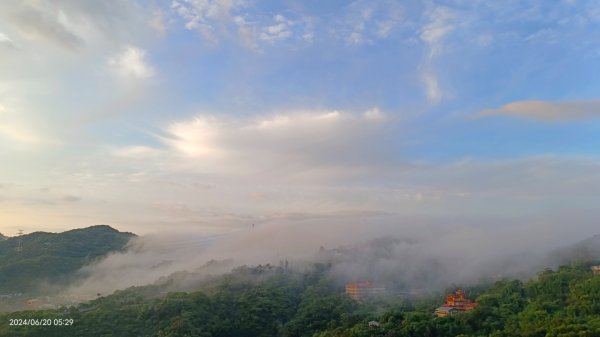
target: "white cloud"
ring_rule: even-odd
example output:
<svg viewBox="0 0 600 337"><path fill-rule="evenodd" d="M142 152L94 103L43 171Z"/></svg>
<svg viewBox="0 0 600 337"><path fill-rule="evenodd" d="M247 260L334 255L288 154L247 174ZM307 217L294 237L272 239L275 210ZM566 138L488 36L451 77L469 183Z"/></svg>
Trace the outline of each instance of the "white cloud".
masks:
<svg viewBox="0 0 600 337"><path fill-rule="evenodd" d="M359 45L364 43L365 42L366 42L364 37L363 34L357 31L353 32L347 37L346 42L352 45Z"/></svg>
<svg viewBox="0 0 600 337"><path fill-rule="evenodd" d="M566 101L562 102L550 101L533 100L529 101L518 101L509 103L499 108L485 110L479 113L480 116L499 115L509 115L534 119L545 121L558 121L573 120L591 118L596 118L600 117L600 101L595 100L585 101Z"/></svg>
<svg viewBox="0 0 600 337"><path fill-rule="evenodd" d="M186 156L193 157L202 157L215 158L222 154L225 150L219 144L219 137L225 132L223 123L213 118L196 118L191 121L181 122L174 123L168 127L167 131L170 137L165 139L169 145Z"/></svg>
<svg viewBox="0 0 600 337"><path fill-rule="evenodd" d="M543 28L525 37L524 40L530 43L537 43L541 42L547 44L557 44L560 40L560 34L556 30L548 28Z"/></svg>
<svg viewBox="0 0 600 337"><path fill-rule="evenodd" d="M374 7L369 6L364 6L356 2L350 6L362 7L356 9L352 18L353 24L353 30L347 38L346 41L350 44L356 45L368 42L372 42L364 36L365 32L366 26L371 20L373 15Z"/></svg>
<svg viewBox="0 0 600 337"><path fill-rule="evenodd" d="M146 58L146 51L142 49L132 46L126 46L118 55L110 58L109 60L109 64L117 73L121 77L125 79L134 79L143 80L151 78L155 75L155 70L148 62Z"/></svg>
<svg viewBox="0 0 600 337"><path fill-rule="evenodd" d="M173 0L171 7L184 21L185 27L190 30L197 30L206 40L212 44L218 44L218 34L217 30L223 30L232 20L232 13L239 9L247 7L246 1L240 0Z"/></svg>
<svg viewBox="0 0 600 337"><path fill-rule="evenodd" d="M189 0L175 0L170 8L183 20L183 24L187 29L196 30L212 45L218 45L221 41L234 39L250 49L261 50L261 43L272 44L285 41L312 43L319 33L330 32L334 37L345 41L349 44L359 45L387 38L401 23L403 19L403 7L395 0L386 0L375 3L363 0L357 0L346 6L342 6L339 13L334 13L334 19L312 16L304 11L288 10L274 15L266 11L256 3L246 1L214 0L195 1ZM231 32L238 32L236 36Z"/></svg>
<svg viewBox="0 0 600 337"><path fill-rule="evenodd" d="M422 74L422 80L425 86L426 91L426 95L429 101L434 104L439 102L442 98L442 92L438 82L438 79L435 73L432 69L426 69Z"/></svg>
<svg viewBox="0 0 600 337"><path fill-rule="evenodd" d="M376 131L383 126L383 114L376 108L365 112L362 116L340 111L306 111L292 112L256 118L222 119L214 117L198 117L192 120L173 123L166 130L166 136L162 137L164 142L187 160L197 169L209 172L261 172L265 170L277 170L281 176L292 176L322 169L339 168L349 172L358 168L363 169L372 165L363 162L364 158L370 158L376 161L386 160L385 149L373 147L381 135Z"/></svg>
<svg viewBox="0 0 600 337"><path fill-rule="evenodd" d="M156 72L147 63L134 62L142 60L142 47L156 38L156 31L150 28L151 17L154 11L152 6L140 7L135 0L80 1L60 0L37 0L33 1L0 1L0 52L3 68L0 74L0 102L9 108L10 116L1 122L4 136L24 144L62 143L72 139L91 141L92 136L89 130L82 131L92 119L96 123L106 110L116 114L121 110L118 106L142 96L142 91L136 91L134 98L130 87L116 86L107 65L107 61L111 59L117 73L121 72L130 78L138 77L145 78ZM122 47L131 43L137 46L128 59ZM8 44L16 46L15 53L4 47Z"/></svg>
<svg viewBox="0 0 600 337"><path fill-rule="evenodd" d="M284 40L292 36L291 25L292 27L294 23L287 19L283 16L278 14L273 18L274 24L264 27L258 39L265 41L272 42L280 40Z"/></svg>
<svg viewBox="0 0 600 337"><path fill-rule="evenodd" d="M43 1L32 3L24 3L11 11L12 12L9 16L10 21L21 34L25 38L29 40L38 40L50 42L67 49L74 50L78 49L84 45L85 41L75 32L68 28L65 22L69 19L66 13L59 10L51 4Z"/></svg>
<svg viewBox="0 0 600 337"><path fill-rule="evenodd" d="M447 162L403 162L394 151L389 151L388 136L400 134L402 129L389 127L388 121L373 121L361 115L330 111L235 120L213 119L185 121L171 131L178 134L177 142L164 141L168 148L163 151L142 147L125 148L119 157L81 158L87 165L85 171L80 167L48 178L58 194L80 196L83 202L99 198L95 205L83 203L79 211L107 222L135 224L144 232L167 225L198 228L220 226L222 230L275 219L329 218L332 223L340 221L340 215L361 212L384 212L405 216L424 214L432 218L440 217L445 222L457 215L474 218L489 217L500 224L505 216L528 216L556 220L548 215L548 208L561 212L595 206L598 201L597 190L600 186L598 158L549 156L504 160L462 160ZM40 211L35 215L40 217L46 214Z"/></svg>
<svg viewBox="0 0 600 337"><path fill-rule="evenodd" d="M456 14L447 7L437 6L433 6L423 14L427 20L420 32L420 39L426 43L428 47L427 55L425 56L423 69L421 77L426 91L426 95L429 101L434 104L439 102L444 96L443 90L440 86L438 77L434 69L434 62L443 52L443 39L450 34L455 28L454 22L457 18Z"/></svg>
<svg viewBox="0 0 600 337"><path fill-rule="evenodd" d="M188 29L198 31L207 43L215 47L223 41L232 41L252 50L261 51L263 45L271 45L289 40L311 42L314 32L310 29L311 19L298 12L291 12L285 15L279 13L274 15L266 12L254 4L247 1L217 0L194 1L188 0L177 0L173 2L172 8L183 21L184 26Z"/></svg>
<svg viewBox="0 0 600 337"><path fill-rule="evenodd" d="M2 23L10 34L26 49L39 45L44 46L46 55L59 50L80 53L94 49L100 44L105 49L114 44L119 44L148 34L153 23L152 16L156 11L153 6L140 7L135 0L115 0L82 2L66 0L39 0L35 1L0 1L0 17Z"/></svg>
<svg viewBox="0 0 600 337"><path fill-rule="evenodd" d="M191 29L195 29L202 25L211 25L213 20L218 20L227 19L233 10L247 6L245 1L241 0L174 0L171 6L180 16L186 20L186 28Z"/></svg>
<svg viewBox="0 0 600 337"><path fill-rule="evenodd" d="M397 21L391 20L385 20L381 21L376 22L377 29L376 30L376 35L380 38L387 38L392 30L398 23Z"/></svg>
<svg viewBox="0 0 600 337"><path fill-rule="evenodd" d="M403 8L395 1L385 1L375 2L360 0L353 2L345 8L342 18L335 29L349 45L355 45L370 44L377 40L388 38L393 30L400 24L403 18Z"/></svg>
<svg viewBox="0 0 600 337"><path fill-rule="evenodd" d="M15 42L9 37L5 34L1 32L0 33L0 45L6 46L8 47L15 48L16 46Z"/></svg>
<svg viewBox="0 0 600 337"><path fill-rule="evenodd" d="M310 43L314 42L314 33L312 32L307 32L303 34L302 37L305 42Z"/></svg>
<svg viewBox="0 0 600 337"><path fill-rule="evenodd" d="M380 120L386 117L385 116L377 107L375 107L371 109L366 111L364 114L365 118L371 120Z"/></svg>
<svg viewBox="0 0 600 337"><path fill-rule="evenodd" d="M449 8L443 7L435 7L426 13L428 20L427 24L422 28L420 36L421 39L429 44L435 50L440 47L439 44L445 36L446 36L455 29L453 22L456 18L454 13Z"/></svg>

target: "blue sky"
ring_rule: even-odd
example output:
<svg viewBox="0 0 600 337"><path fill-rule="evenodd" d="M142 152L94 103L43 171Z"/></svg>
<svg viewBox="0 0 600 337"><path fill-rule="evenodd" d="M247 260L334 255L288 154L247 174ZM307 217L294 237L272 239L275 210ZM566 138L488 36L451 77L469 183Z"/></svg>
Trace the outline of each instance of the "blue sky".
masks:
<svg viewBox="0 0 600 337"><path fill-rule="evenodd" d="M552 212L581 210L582 218L592 218L598 188L600 105L600 3L596 1L291 1L208 0L72 2L66 1L4 1L0 9L0 232L57 230L103 223L142 233L174 228L213 232L235 230L253 222L358 214L373 214L495 217L504 213L542 219L553 219Z"/></svg>

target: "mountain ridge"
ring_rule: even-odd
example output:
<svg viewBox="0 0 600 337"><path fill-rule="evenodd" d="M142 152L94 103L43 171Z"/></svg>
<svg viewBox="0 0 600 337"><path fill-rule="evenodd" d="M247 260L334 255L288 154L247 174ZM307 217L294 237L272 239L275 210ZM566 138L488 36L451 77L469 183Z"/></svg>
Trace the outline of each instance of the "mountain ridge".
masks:
<svg viewBox="0 0 600 337"><path fill-rule="evenodd" d="M35 292L40 283L52 283L65 284L74 278L75 272L82 267L111 252L124 250L128 242L137 235L127 232L121 232L107 225L98 225L75 229L59 233L54 233L39 231L15 237L10 237L0 242L0 293L13 292Z"/></svg>

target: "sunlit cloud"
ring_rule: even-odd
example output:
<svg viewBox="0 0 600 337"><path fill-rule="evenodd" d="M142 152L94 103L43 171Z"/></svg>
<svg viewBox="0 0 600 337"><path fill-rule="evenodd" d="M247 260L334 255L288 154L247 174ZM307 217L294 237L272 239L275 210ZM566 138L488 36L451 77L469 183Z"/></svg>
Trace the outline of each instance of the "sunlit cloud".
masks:
<svg viewBox="0 0 600 337"><path fill-rule="evenodd" d="M212 172L256 172L266 170L293 175L328 167L351 168L371 166L368 162L363 162L364 157L375 161L386 160L386 144L380 141L390 129L384 130L384 114L375 108L367 111L362 115L338 111L296 111L253 118L236 118L197 117L191 120L173 123L166 130L167 135L161 139L171 148L198 165L198 169L208 170Z"/></svg>
<svg viewBox="0 0 600 337"><path fill-rule="evenodd" d="M600 101L593 100L587 101L550 101L533 100L529 101L519 101L508 103L497 109L487 109L480 112L478 116L487 116L502 115L527 118L543 121L552 122L586 119L600 117Z"/></svg>

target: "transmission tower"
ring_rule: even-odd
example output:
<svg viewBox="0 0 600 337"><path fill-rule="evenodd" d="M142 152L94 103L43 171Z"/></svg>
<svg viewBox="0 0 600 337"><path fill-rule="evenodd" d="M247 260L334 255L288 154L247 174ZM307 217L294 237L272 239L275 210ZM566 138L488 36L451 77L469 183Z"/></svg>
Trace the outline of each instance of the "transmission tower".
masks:
<svg viewBox="0 0 600 337"><path fill-rule="evenodd" d="M17 245L15 249L16 253L21 253L23 249L22 242L23 229L22 231L21 228L18 233Z"/></svg>

